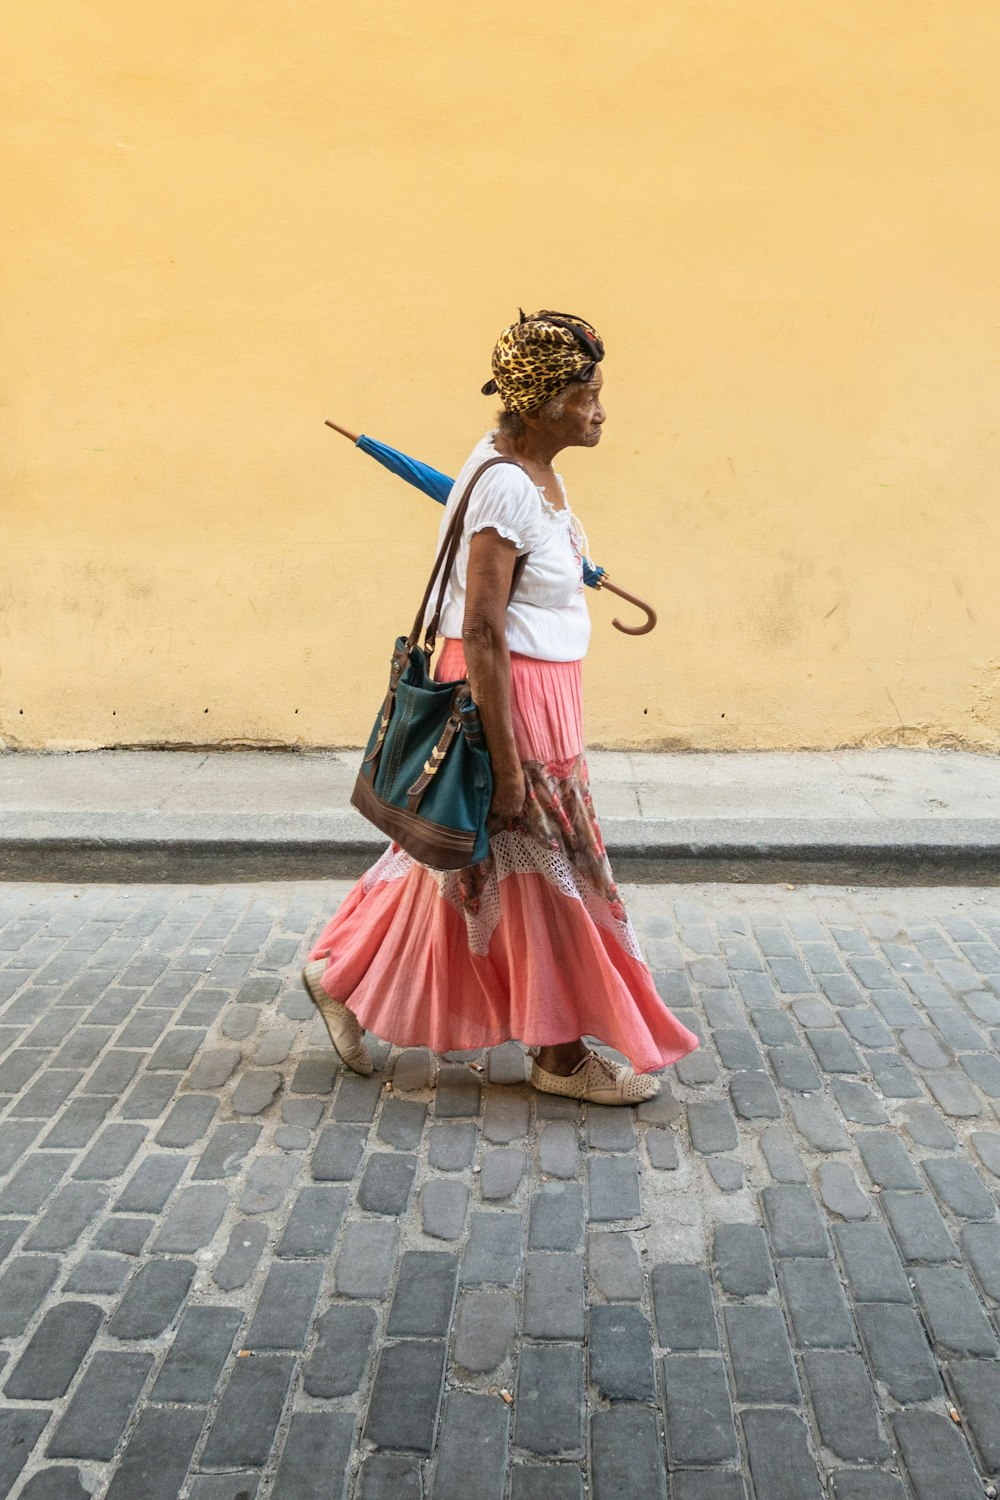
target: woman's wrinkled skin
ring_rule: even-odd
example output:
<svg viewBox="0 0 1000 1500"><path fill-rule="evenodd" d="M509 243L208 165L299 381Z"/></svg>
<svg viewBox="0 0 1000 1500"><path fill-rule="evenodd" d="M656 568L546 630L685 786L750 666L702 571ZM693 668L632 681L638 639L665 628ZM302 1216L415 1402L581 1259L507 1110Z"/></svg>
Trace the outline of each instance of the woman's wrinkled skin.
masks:
<svg viewBox="0 0 1000 1500"><path fill-rule="evenodd" d="M511 722L510 660L506 637L506 613L517 555L514 544L493 530L483 530L471 538L462 639L471 687L482 719L494 776L493 815L506 821L516 817L524 806L526 788ZM516 438L498 433L494 441L498 453L521 464L555 510L566 505L552 463L556 455L567 447L595 447L600 440L605 413L601 400L603 375L598 365L589 382L573 383L539 410L522 414L523 431ZM540 1047L536 1056L540 1067L566 1076L588 1053L580 1040L553 1047Z"/></svg>

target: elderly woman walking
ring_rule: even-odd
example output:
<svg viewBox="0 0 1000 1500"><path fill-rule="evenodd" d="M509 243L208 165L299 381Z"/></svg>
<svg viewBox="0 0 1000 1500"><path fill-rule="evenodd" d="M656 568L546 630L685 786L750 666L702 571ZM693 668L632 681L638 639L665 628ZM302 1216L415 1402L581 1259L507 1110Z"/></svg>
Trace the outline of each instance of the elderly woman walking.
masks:
<svg viewBox="0 0 1000 1500"><path fill-rule="evenodd" d="M440 623L445 642L434 672L439 682L469 678L486 736L494 777L489 858L460 872L442 872L424 866L393 844L361 880L320 935L302 977L344 1062L359 1073L372 1072L364 1029L395 1043L441 1052L483 1048L514 1038L532 1049L531 1082L542 1091L603 1104L634 1105L657 1095L660 1082L649 1074L693 1050L698 1041L661 1002L614 883L591 798L583 741L581 669L591 633L581 570L587 545L552 461L566 447L595 448L602 434L603 345L593 327L580 318L544 311L521 319L502 333L492 355L493 378L483 389L503 402L498 427L478 443L456 480L442 525L442 537L470 480L485 462L499 458L474 485ZM607 1044L630 1061L615 1063L586 1045L587 1036Z"/></svg>

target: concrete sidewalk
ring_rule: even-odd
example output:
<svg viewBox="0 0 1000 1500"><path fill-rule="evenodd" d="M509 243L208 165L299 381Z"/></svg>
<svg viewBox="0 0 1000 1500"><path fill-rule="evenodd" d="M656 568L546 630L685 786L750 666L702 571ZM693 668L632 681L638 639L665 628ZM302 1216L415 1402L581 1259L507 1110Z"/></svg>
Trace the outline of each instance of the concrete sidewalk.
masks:
<svg viewBox="0 0 1000 1500"><path fill-rule="evenodd" d="M677 754L594 752L590 757L595 799L613 860L630 878L779 879L868 882L995 880L1000 876L1000 758L955 751L892 749L785 753ZM385 840L348 807L359 752L253 752L108 751L73 754L0 754L0 879L233 879L353 875L381 849Z"/></svg>

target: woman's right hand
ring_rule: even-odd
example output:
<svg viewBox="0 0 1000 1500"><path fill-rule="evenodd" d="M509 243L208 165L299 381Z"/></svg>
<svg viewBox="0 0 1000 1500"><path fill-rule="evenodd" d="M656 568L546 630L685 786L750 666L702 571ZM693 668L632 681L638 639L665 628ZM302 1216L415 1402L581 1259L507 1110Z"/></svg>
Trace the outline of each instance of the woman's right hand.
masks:
<svg viewBox="0 0 1000 1500"><path fill-rule="evenodd" d="M490 812L493 817L506 822L515 819L523 809L526 798L526 784L523 770L519 763L504 770L494 769L494 789Z"/></svg>

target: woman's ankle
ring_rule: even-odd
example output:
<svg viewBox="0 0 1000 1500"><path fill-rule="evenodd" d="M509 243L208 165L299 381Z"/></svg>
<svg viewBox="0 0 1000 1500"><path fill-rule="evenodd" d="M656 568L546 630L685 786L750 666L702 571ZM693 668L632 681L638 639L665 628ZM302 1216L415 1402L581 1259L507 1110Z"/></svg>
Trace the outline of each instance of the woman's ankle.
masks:
<svg viewBox="0 0 1000 1500"><path fill-rule="evenodd" d="M558 1076L569 1076L587 1056L587 1049L581 1039L576 1041L538 1048L535 1060L539 1067Z"/></svg>

